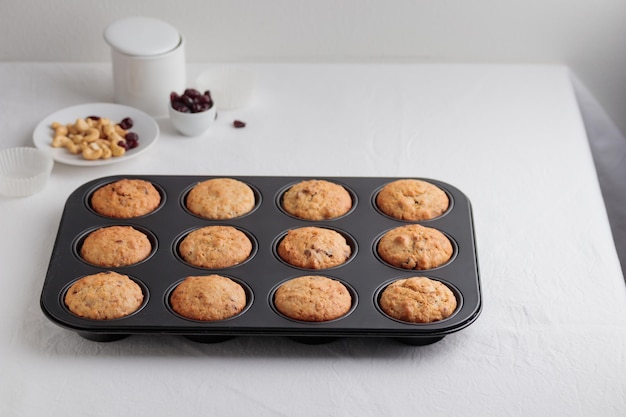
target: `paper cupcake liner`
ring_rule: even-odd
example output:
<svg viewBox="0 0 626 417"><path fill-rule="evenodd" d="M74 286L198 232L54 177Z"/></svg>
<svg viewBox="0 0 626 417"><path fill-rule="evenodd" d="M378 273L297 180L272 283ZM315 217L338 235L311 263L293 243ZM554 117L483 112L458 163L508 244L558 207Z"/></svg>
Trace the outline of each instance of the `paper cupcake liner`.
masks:
<svg viewBox="0 0 626 417"><path fill-rule="evenodd" d="M0 195L11 197L21 197L31 195L40 191L45 187L53 166L53 160L49 155L42 151L35 148L21 147L5 149L0 151Z"/></svg>

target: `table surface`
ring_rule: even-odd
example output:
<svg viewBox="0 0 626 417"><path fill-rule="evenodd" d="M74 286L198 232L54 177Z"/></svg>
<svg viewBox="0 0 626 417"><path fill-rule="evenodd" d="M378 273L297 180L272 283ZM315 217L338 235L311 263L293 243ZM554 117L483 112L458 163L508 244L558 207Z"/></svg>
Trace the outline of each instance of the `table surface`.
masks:
<svg viewBox="0 0 626 417"><path fill-rule="evenodd" d="M282 415L413 415L552 416L624 416L626 406L626 292L583 125L566 66L414 64L248 64L258 77L255 95L247 107L223 112L205 137L181 138L166 119L158 119L161 133L158 143L143 155L118 164L98 167L76 167L56 164L45 190L28 198L0 198L2 287L4 300L0 305L0 416L80 415L97 416L125 415L150 416L212 414L271 416ZM472 201L483 297L483 312L474 324L429 346L415 347L384 339L348 338L321 345L307 345L282 337L241 337L217 344L199 344L179 336L140 335L109 343L90 342L50 322L40 310L39 299L64 204L71 192L91 179L118 174L426 177L448 182L462 190ZM4 129L0 147L32 145L32 129L48 114L71 105L112 100L109 64L51 64L1 63L0 68L0 122ZM221 65L189 64L190 81L202 70ZM244 129L232 128L234 118L248 122Z"/></svg>

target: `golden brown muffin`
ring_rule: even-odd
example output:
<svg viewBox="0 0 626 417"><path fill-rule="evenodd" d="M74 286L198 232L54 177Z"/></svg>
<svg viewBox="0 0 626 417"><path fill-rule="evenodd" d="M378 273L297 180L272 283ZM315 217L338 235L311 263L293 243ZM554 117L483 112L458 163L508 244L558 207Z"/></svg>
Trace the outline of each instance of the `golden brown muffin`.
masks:
<svg viewBox="0 0 626 417"><path fill-rule="evenodd" d="M113 218L132 218L142 216L152 212L161 204L161 196L154 186L150 182L138 179L122 179L101 187L94 192L91 198L91 206L93 210L102 215Z"/></svg>
<svg viewBox="0 0 626 417"><path fill-rule="evenodd" d="M376 204L381 211L389 216L403 220L416 221L432 219L441 215L448 209L449 201L447 194L437 186L425 181L414 179L403 179L390 182L382 188L376 197Z"/></svg>
<svg viewBox="0 0 626 417"><path fill-rule="evenodd" d="M415 224L395 228L389 231L380 239L377 249L379 256L386 262L392 265L400 268L422 270L436 268L449 261L453 253L453 248L451 242L443 233L438 230Z"/></svg>
<svg viewBox="0 0 626 417"><path fill-rule="evenodd" d="M310 269L322 269L334 267L345 263L351 255L351 249L346 240L341 234L333 230L319 227L301 227L303 228L292 229L288 231L286 236L281 240L278 246L277 251L282 260L294 266Z"/></svg>
<svg viewBox="0 0 626 417"><path fill-rule="evenodd" d="M182 241L179 246L179 252L182 258L187 262L192 265L200 267L213 269L224 268L234 266L246 260L250 255L252 251L252 243L245 233L231 226L207 226L190 232Z"/></svg>
<svg viewBox="0 0 626 417"><path fill-rule="evenodd" d="M189 276L175 288L170 297L170 303L173 310L182 316L190 319L206 321L213 321L227 319L240 313L246 307L246 294L241 285L226 277L218 275L209 275L207 276Z"/></svg>
<svg viewBox="0 0 626 417"><path fill-rule="evenodd" d="M303 276L287 281L278 288L274 296L274 305L279 312L292 319L313 322L333 320L345 315L350 309L352 304L352 298L348 290L341 282L322 276Z"/></svg>
<svg viewBox="0 0 626 417"><path fill-rule="evenodd" d="M413 277L398 280L389 285L382 293L379 302L381 309L389 316L402 321L414 323L428 323L445 319L453 313L457 306L457 301L453 292L441 282L424 277Z"/></svg>
<svg viewBox="0 0 626 417"><path fill-rule="evenodd" d="M187 197L186 202L187 208L193 213L201 217L211 219L230 219L239 217L250 212L255 207L255 197L251 188L243 182L229 178L214 178L199 183L191 189Z"/></svg>
<svg viewBox="0 0 626 417"><path fill-rule="evenodd" d="M137 311L143 302L144 296L140 286L127 276L111 271L107 271L83 277L74 283L66 293L64 301L69 310L74 314L80 317L97 320L107 320L125 317Z"/></svg>
<svg viewBox="0 0 626 417"><path fill-rule="evenodd" d="M109 226L91 232L85 239L80 250L81 257L86 261L94 265L105 267L118 267L131 265L142 261L150 255L152 248L150 241L146 235L130 226Z"/></svg>
<svg viewBox="0 0 626 417"><path fill-rule="evenodd" d="M283 209L288 213L296 217L307 220L325 220L339 217L347 213L352 207L352 200L350 195L346 189L340 185L326 180L305 180L293 186L285 192L282 202Z"/></svg>

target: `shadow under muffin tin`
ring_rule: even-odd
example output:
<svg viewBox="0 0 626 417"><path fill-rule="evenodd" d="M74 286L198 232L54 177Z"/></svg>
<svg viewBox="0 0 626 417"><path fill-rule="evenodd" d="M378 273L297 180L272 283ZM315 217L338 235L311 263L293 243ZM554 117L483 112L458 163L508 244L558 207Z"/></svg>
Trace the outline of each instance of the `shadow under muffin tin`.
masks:
<svg viewBox="0 0 626 417"><path fill-rule="evenodd" d="M379 189L396 178L352 177L294 177L228 176L246 183L255 193L256 205L251 212L235 219L221 220L204 219L190 213L185 206L185 198L190 189L199 182L220 176L110 176L90 181L74 191L66 202L41 295L41 308L50 320L62 327L75 331L84 338L96 341L112 341L134 334L162 334L181 335L200 342L215 342L237 336L286 336L305 343L318 343L340 337L376 337L393 338L411 344L419 345L432 343L473 323L481 312L482 302L471 207L468 198L454 186L432 179L418 178L438 186L448 194L450 206L444 214L432 220L410 222L391 218L377 209L375 199ZM128 276L139 284L144 292L144 303L138 311L126 317L113 320L94 320L77 317L68 310L63 300L68 287L80 277L111 269ZM321 275L343 282L352 294L352 309L340 319L324 322L303 322L284 317L273 306L273 295L279 285L288 280L302 275ZM177 315L169 306L169 294L186 276L221 274L243 285L248 303L240 314L225 320L209 322L190 320ZM446 319L431 323L405 323L389 317L379 308L378 299L383 289L393 281L413 276L423 276L445 283L456 296L458 305L454 313ZM428 270L406 270L388 265L378 257L376 247L378 240L392 228L415 223L440 230L451 240L454 251L450 261L440 267ZM208 269L195 267L184 262L178 253L178 243L192 230L211 225L228 225L243 231L252 241L252 255L240 265L222 269ZM343 234L352 250L352 254L345 264L328 269L310 270L292 266L281 260L276 251L277 245L289 229L309 226L328 228ZM134 265L116 268L101 268L85 262L80 256L80 243L91 230L112 225L130 225L147 234L153 246L152 254L146 260ZM322 179L343 185L353 197L353 208L345 215L332 220L311 221L295 218L281 209L281 196L294 184L307 179ZM161 192L162 202L155 211L145 216L129 219L113 219L98 214L90 208L90 197L97 188L124 178L136 178L149 181Z"/></svg>

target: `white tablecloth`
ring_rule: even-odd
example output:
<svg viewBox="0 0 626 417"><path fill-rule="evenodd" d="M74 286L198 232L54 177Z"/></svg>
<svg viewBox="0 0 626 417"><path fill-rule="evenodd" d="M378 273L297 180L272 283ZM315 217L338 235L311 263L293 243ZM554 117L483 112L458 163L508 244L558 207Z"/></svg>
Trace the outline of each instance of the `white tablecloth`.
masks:
<svg viewBox="0 0 626 417"><path fill-rule="evenodd" d="M2 287L3 301L0 305L0 416L119 416L226 415L280 416L310 415L623 416L626 410L626 293L588 144L567 68L559 66L483 65L358 65L258 64L248 66L258 75L254 100L244 109L221 112L209 135L197 138L179 138L167 119L159 120L161 135L156 145L142 156L114 165L84 168L56 164L46 190L27 198L0 198ZM468 195L473 205L484 306L481 316L471 326L432 345L414 348L391 340L359 338L312 346L277 337L242 337L218 344L198 344L181 337L158 335L134 336L112 343L93 343L50 322L40 310L39 299L65 200L75 188L92 179L113 174L158 174L430 177L454 184ZM0 63L0 148L31 144L32 129L44 116L69 105L112 100L110 67L106 64L16 64ZM190 80L209 65L189 65ZM244 129L231 128L235 117L248 123Z"/></svg>

